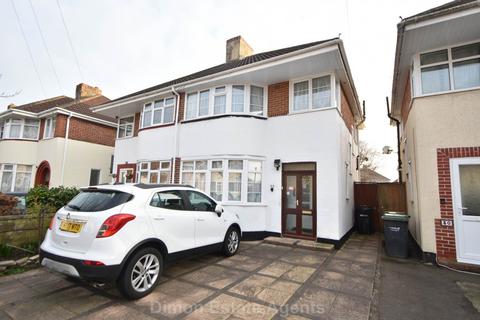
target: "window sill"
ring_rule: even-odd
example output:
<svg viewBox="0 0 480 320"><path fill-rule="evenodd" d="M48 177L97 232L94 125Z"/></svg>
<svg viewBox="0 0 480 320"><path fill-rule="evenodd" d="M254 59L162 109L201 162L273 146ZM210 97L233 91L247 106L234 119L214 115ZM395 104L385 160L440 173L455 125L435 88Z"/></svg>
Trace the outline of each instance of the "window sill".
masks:
<svg viewBox="0 0 480 320"><path fill-rule="evenodd" d="M117 137L116 140L125 140L129 139L134 138L133 134L132 136L124 137L120 137L122 138Z"/></svg>
<svg viewBox="0 0 480 320"><path fill-rule="evenodd" d="M0 141L24 141L37 142L40 140L36 139L32 139L18 138L2 138L4 139L0 139Z"/></svg>
<svg viewBox="0 0 480 320"><path fill-rule="evenodd" d="M227 117L234 117L253 118L263 120L267 120L267 117L253 114L241 113L229 113L227 114L223 114L207 116L195 118L194 119L182 120L181 123L187 123L200 121L207 120L222 118Z"/></svg>
<svg viewBox="0 0 480 320"><path fill-rule="evenodd" d="M138 132L145 130L160 128L165 127L171 126L175 124L176 123L172 122L170 123L155 125L150 126L146 127L139 128Z"/></svg>
<svg viewBox="0 0 480 320"><path fill-rule="evenodd" d="M289 110L289 115L293 115L300 114L316 112L329 110L333 110L338 109L337 106L330 106L328 107L321 108L315 109L311 109L295 111L292 109Z"/></svg>
<svg viewBox="0 0 480 320"><path fill-rule="evenodd" d="M426 94L417 95L412 98L413 99L419 98L436 96L450 94L455 93L459 93L471 91L480 90L480 86L478 86L476 87L468 88L464 89L460 89L444 91Z"/></svg>
<svg viewBox="0 0 480 320"><path fill-rule="evenodd" d="M220 204L227 207L230 206L234 206L251 207L267 207L267 204L263 203L251 203L233 202L220 202Z"/></svg>

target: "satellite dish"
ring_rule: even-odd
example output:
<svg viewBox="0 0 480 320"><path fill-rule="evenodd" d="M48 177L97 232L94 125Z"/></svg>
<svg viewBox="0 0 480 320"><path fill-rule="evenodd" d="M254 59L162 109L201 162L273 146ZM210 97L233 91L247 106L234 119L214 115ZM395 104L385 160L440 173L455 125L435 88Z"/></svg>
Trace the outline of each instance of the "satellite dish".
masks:
<svg viewBox="0 0 480 320"><path fill-rule="evenodd" d="M384 146L382 149L382 153L385 154L390 154L394 151L393 150L390 146Z"/></svg>

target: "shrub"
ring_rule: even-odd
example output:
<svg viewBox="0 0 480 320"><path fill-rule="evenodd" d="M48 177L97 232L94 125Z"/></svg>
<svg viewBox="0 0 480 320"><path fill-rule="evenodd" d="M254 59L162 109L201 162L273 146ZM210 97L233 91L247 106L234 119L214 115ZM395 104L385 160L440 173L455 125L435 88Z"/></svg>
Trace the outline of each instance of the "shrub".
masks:
<svg viewBox="0 0 480 320"><path fill-rule="evenodd" d="M67 204L67 203L79 193L79 189L72 187L64 187L62 186L58 187L50 188L43 186L31 188L27 195L27 207L30 213L30 209L34 209L40 207L46 207L55 211Z"/></svg>

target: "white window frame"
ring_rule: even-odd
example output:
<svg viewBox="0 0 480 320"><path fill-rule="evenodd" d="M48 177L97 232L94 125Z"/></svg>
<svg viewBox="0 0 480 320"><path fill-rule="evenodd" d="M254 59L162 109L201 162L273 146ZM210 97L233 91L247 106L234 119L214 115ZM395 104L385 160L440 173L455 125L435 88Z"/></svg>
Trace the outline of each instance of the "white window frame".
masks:
<svg viewBox="0 0 480 320"><path fill-rule="evenodd" d="M56 125L56 116L54 116L45 119L43 137L43 139L49 139L54 138Z"/></svg>
<svg viewBox="0 0 480 320"><path fill-rule="evenodd" d="M143 183L150 184L157 184L161 183L160 181L162 172L169 172L170 175L167 183L171 182L172 170L172 165L171 160L144 160L146 161L141 161L137 162L137 175L136 180L138 183L142 183L140 179L141 179L141 174L143 173L147 173L147 182L143 182ZM159 168L155 170L151 170L151 163L153 162L159 162ZM157 182L150 182L152 173L157 173L158 175ZM163 164L168 162L169 166L168 168L162 168L162 164ZM142 169L142 164L146 164L147 168L146 169Z"/></svg>
<svg viewBox="0 0 480 320"><path fill-rule="evenodd" d="M326 73L316 74L300 78L293 79L289 81L289 114L297 114L309 112L314 112L333 109L340 107L339 98L337 97L337 93L339 89L337 85L337 80L333 72L328 72ZM326 107L320 108L313 108L313 95L312 80L316 78L326 77L324 76L330 76L330 97L331 105ZM303 82L308 80L308 105L307 109L301 110L294 110L294 85L297 83Z"/></svg>
<svg viewBox="0 0 480 320"><path fill-rule="evenodd" d="M201 90L185 92L184 110L183 121L190 121L194 120L227 115L250 115L265 118L267 117L267 105L268 99L267 95L269 87L256 84L236 83L231 84L224 84L208 88L202 88ZM250 112L250 98L251 86L258 87L263 89L263 109L261 113L257 111L255 112ZM244 112L232 112L233 86L244 86ZM195 117L187 119L187 111L188 95L197 93L197 99ZM209 112L205 115L199 115L200 111L200 94L205 91L209 91ZM226 95L226 102L225 113L214 114L214 106L215 96ZM219 93L215 93L215 88L225 87L225 92Z"/></svg>
<svg viewBox="0 0 480 320"><path fill-rule="evenodd" d="M135 119L135 114L131 115L124 116L118 119L117 126L117 139L124 139L133 137L134 133ZM127 132L126 127L131 125L132 127L131 134L129 135L125 135L124 137L120 137L119 134L121 125L123 127L125 127L125 133ZM121 120L129 118L132 118L133 116L133 121L125 124L120 124ZM152 112L152 116L153 118L153 114Z"/></svg>
<svg viewBox="0 0 480 320"><path fill-rule="evenodd" d="M39 139L40 120L36 119L29 118L27 119L32 120L36 121L36 129L37 127L36 137L32 138L24 138L24 134L25 122L26 118L9 118L4 121L3 130L3 135L2 139L6 140L10 139L19 140L24 140L35 141ZM11 125L13 120L20 120L20 130L19 137L10 137L11 129Z"/></svg>
<svg viewBox="0 0 480 320"><path fill-rule="evenodd" d="M459 43L453 45L440 47L420 52L414 55L413 59L412 88L412 97L416 97L431 96L455 92L460 92L480 89L480 86L459 89L455 89L455 85L453 71L453 63L458 62L475 59L480 59L480 55L470 56L465 58L457 59L452 59L452 49L458 47L471 44L478 43L480 42L480 39L472 41ZM423 94L421 78L421 69L423 68L430 67L447 64L448 64L450 86L449 90ZM447 61L438 62L426 65L420 65L420 56L423 54L437 52L435 51L447 50L448 57Z"/></svg>
<svg viewBox="0 0 480 320"><path fill-rule="evenodd" d="M265 197L264 186L264 181L265 159L259 158L249 157L221 156L223 157L201 158L183 158L181 162L180 171L180 179L181 183L186 183L184 180L184 173L193 173L193 179L192 184L194 187L196 177L195 173L200 171L196 169L195 161L207 161L207 170L201 170L201 172L205 172L205 188L204 193L210 196L211 192L211 176L212 172L222 172L222 186L223 184L222 193L222 200L214 200L217 202L228 205L255 206L265 206L264 201ZM262 175L261 184L261 202L248 202L248 161L256 161L261 162L262 171L259 173ZM237 201L228 200L228 189L229 173L231 172L237 172L242 174L241 199ZM243 170L228 170L228 160L243 160ZM212 161L222 161L222 170L212 168ZM193 162L193 170L184 170L184 162Z"/></svg>
<svg viewBox="0 0 480 320"><path fill-rule="evenodd" d="M3 173L6 172L12 172L12 184L10 190L5 192L29 192L27 191L31 188L33 173L33 165L27 164L21 164L5 163L1 163L0 166L0 188L1 186L1 182L3 178ZM22 171L22 173L30 173L30 179L29 184L27 190L21 191L15 191L15 184L18 171L17 166L19 165L26 166L30 167L30 171ZM6 170L4 169L6 165L12 165L12 170Z"/></svg>
<svg viewBox="0 0 480 320"><path fill-rule="evenodd" d="M140 123L140 130L145 128L161 126L171 124L175 122L175 116L176 112L175 103L176 99L175 96L170 96L159 99L157 99L144 103L142 109ZM144 116L145 108L147 105L151 105L151 118L149 124L145 125L143 120ZM165 109L169 107L173 107L173 117L172 121L165 122ZM154 111L160 109L161 109L162 121L159 123L153 123L154 117ZM155 108L155 102L160 102L158 101L163 101L163 106ZM169 99L173 99L171 104L165 104L167 100L171 100Z"/></svg>

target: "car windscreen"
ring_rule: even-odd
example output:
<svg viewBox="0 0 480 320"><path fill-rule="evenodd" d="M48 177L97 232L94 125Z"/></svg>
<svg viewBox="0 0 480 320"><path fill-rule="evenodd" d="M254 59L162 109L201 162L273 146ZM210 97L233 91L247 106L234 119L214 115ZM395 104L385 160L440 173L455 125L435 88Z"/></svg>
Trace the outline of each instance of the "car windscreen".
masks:
<svg viewBox="0 0 480 320"><path fill-rule="evenodd" d="M130 201L134 197L131 194L124 192L113 190L84 190L80 193L66 205L66 209L70 210L86 212L98 211L107 210Z"/></svg>

